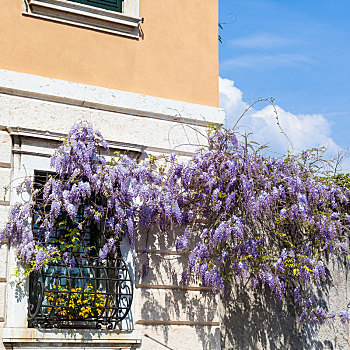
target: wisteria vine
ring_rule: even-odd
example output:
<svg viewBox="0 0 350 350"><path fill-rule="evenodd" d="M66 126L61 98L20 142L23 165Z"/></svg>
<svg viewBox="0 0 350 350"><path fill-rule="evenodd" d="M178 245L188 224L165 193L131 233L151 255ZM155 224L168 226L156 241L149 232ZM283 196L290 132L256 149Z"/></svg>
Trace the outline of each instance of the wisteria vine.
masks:
<svg viewBox="0 0 350 350"><path fill-rule="evenodd" d="M232 283L234 277L251 282L251 286L266 285L280 301L292 295L299 310L299 321L317 323L338 317L345 323L350 317L346 311L330 312L317 303L311 292L314 287L321 284L326 274L325 255L342 254L345 259L348 253L349 207L350 192L339 179L335 182L331 177L321 177L310 153L306 152L297 157L289 155L279 158L266 157L246 139L239 142L234 131L211 127L208 138L208 147L201 148L189 161L181 162L173 154L160 161L151 158L138 162L126 155L104 156L102 151L109 147L100 133L87 123L82 122L75 125L51 159L54 175L39 189L29 177L16 189L18 194L29 194L29 199L15 204L11 210L9 220L0 233L0 238L17 248L18 256L29 272L40 269L51 261L63 259L66 263L75 264L73 249L59 249L50 243L63 211L71 222L76 222L75 233L84 232L87 225L99 225L103 244L98 253L101 260L115 251L118 241L126 235L133 244L136 227L151 229L181 228L182 233L177 242L177 251L188 252L188 264L182 274L182 283L195 276L205 286L211 286L214 291L222 291L227 283ZM82 209L84 218L77 223L77 215Z"/></svg>

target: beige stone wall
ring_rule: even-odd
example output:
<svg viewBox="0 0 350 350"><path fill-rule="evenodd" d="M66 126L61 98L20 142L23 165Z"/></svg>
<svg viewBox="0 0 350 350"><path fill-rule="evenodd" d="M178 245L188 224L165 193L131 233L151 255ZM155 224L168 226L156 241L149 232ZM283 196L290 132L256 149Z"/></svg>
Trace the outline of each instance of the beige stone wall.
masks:
<svg viewBox="0 0 350 350"><path fill-rule="evenodd" d="M168 228L164 231L154 231L150 233L140 230L136 244L136 296L138 301L135 306L136 327L144 333L142 349L148 349L153 348L161 350L162 344L174 349L184 350L189 349L204 349L208 350L221 349L220 330L219 298L211 292L211 288L203 287L194 280L185 286L180 283L181 274L187 263L187 256L176 252L176 239L182 230L178 228L175 232ZM143 264L147 265L147 274L144 274Z"/></svg>
<svg viewBox="0 0 350 350"><path fill-rule="evenodd" d="M140 17L144 17L144 22L141 26L142 36L139 40L100 32L22 15L23 0L1 0L2 8L7 10L0 13L0 69L5 69L98 86L212 106L218 106L218 2L214 0L140 0Z"/></svg>
<svg viewBox="0 0 350 350"><path fill-rule="evenodd" d="M223 113L218 109L165 100L133 95L91 87L83 87L77 84L24 76L17 82L18 75L11 75L10 84L7 73L2 76L0 70L0 194L2 194L1 186L6 185L10 182L12 170L15 176L27 173L32 173L34 169L48 169L49 158L59 143L60 137L66 133L74 123L83 120L89 121L95 125L115 149L124 149L144 157L174 152L183 157L190 155L195 149L206 142L204 136L207 122L223 122ZM202 287L195 283L185 287L179 284L180 273L185 261L184 256L177 253L175 249L176 235L170 234L165 237L156 232L151 233L147 246L143 240L147 237L140 232L135 253L135 295L133 313L134 331L111 334L120 340L127 337L130 341L140 333L144 350L170 348L168 349L220 350L220 340L218 302L208 289ZM0 321L5 327L5 339L11 337L13 343L26 337L28 343L35 341L44 342L46 337L52 344L54 335L26 329L26 303L24 298L16 302L17 288L7 283L14 267L13 252L7 258L7 249L5 245L0 252ZM0 225L5 224L8 208L13 199L7 196L4 201L0 201ZM57 332L57 341L63 346L68 347L64 339L73 339L69 332ZM146 257L149 261L149 275L142 276L142 267ZM90 339L103 340L106 335L100 336L97 331ZM25 81L32 78L36 80L26 86ZM7 260L12 263L7 270Z"/></svg>

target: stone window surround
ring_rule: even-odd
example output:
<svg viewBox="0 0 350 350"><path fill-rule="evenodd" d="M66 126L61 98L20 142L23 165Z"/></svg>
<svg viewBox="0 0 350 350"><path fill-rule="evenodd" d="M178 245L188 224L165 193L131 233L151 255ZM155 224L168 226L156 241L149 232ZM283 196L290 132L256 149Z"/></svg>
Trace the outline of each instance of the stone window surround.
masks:
<svg viewBox="0 0 350 350"><path fill-rule="evenodd" d="M136 39L139 39L139 24L142 20L139 16L139 0L123 0L123 9L121 13L87 5L73 2L66 0L23 0L23 15L45 19L68 24L114 34L125 36Z"/></svg>
<svg viewBox="0 0 350 350"><path fill-rule="evenodd" d="M8 254L7 291L7 298L5 325L1 332L2 341L7 349L32 349L39 344L46 349L59 347L66 350L75 349L78 342L82 348L88 349L97 347L102 350L127 349L137 349L141 344L141 333L134 329L134 316L135 299L133 302L130 316L123 320L115 330L108 330L88 329L82 330L74 329L40 329L27 327L27 311L28 303L27 299L29 286L27 280L18 285L16 283L16 278L13 274L15 268L18 267L15 249L11 247ZM8 131L13 141L12 155L13 173L12 177L13 181L11 187L15 187L24 176L34 176L34 169L46 171L52 170L50 166L50 157L64 135L43 133L39 134L27 129L9 127ZM135 251L126 244L122 244L121 249L131 273L131 278L135 281L135 272L134 259ZM16 195L15 191L11 191L11 204L24 199ZM130 148L133 157L138 158L140 150ZM112 145L112 151L119 148Z"/></svg>

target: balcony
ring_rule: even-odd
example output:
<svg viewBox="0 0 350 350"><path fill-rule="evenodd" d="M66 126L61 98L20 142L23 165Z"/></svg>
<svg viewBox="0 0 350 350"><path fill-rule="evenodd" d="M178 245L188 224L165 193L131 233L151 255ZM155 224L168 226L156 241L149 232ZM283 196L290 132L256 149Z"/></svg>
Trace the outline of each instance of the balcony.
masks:
<svg viewBox="0 0 350 350"><path fill-rule="evenodd" d="M80 260L73 267L61 262L48 265L39 272L31 273L29 287L28 314L29 327L40 328L47 328L114 329L130 312L133 296L133 285L127 265L119 255L116 259L109 258L101 262L98 258L79 256Z"/></svg>

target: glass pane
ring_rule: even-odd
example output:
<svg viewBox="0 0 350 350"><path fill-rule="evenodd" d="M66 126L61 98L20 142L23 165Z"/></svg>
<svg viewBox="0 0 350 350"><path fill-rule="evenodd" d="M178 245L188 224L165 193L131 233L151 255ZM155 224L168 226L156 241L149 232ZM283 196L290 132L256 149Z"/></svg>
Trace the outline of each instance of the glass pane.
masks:
<svg viewBox="0 0 350 350"><path fill-rule="evenodd" d="M122 12L122 0L68 0L71 1L88 5L113 11L120 12Z"/></svg>

